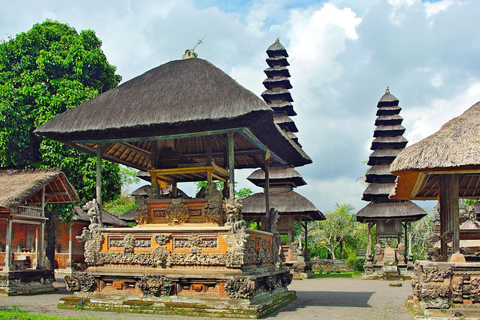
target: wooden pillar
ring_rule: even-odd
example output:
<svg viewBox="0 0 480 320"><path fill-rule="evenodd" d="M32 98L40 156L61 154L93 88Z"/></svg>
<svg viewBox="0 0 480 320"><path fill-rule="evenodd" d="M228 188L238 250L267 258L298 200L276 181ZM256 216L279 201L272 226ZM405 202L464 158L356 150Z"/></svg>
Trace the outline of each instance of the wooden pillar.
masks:
<svg viewBox="0 0 480 320"><path fill-rule="evenodd" d="M71 268L73 271L73 239L74 225L72 222L69 227L69 254L67 263L66 267L69 268Z"/></svg>
<svg viewBox="0 0 480 320"><path fill-rule="evenodd" d="M12 220L11 216L9 216L7 222L6 239L5 258L5 265L3 269L5 271L9 271L11 266L11 251L12 229Z"/></svg>
<svg viewBox="0 0 480 320"><path fill-rule="evenodd" d="M266 216L266 228L265 230L269 232L272 230L272 224L270 212L270 193L269 172L269 163L268 159L266 159L264 168L265 176L265 186L264 190L265 194Z"/></svg>
<svg viewBox="0 0 480 320"><path fill-rule="evenodd" d="M235 197L235 187L234 168L235 164L234 153L234 138L233 133L229 133L227 134L228 140L228 149L229 171L229 199L234 199Z"/></svg>
<svg viewBox="0 0 480 320"><path fill-rule="evenodd" d="M408 223L407 221L408 227L408 254L409 256L412 255L412 236L411 225L411 221L409 221Z"/></svg>
<svg viewBox="0 0 480 320"><path fill-rule="evenodd" d="M102 194L101 196L102 190L102 174L101 170L102 160L102 144L98 143L100 144L97 144L97 150L96 171L96 199L99 206L100 211L102 207Z"/></svg>
<svg viewBox="0 0 480 320"><path fill-rule="evenodd" d="M305 246L304 255L305 261L309 261L308 256L308 234L307 221L307 217L304 217L304 228Z"/></svg>
<svg viewBox="0 0 480 320"><path fill-rule="evenodd" d="M366 254L367 260L372 253L371 246L372 248L372 236L371 232L372 232L373 223L371 222L369 222L368 225L368 241Z"/></svg>
<svg viewBox="0 0 480 320"><path fill-rule="evenodd" d="M446 174L440 176L440 189L439 195L441 224L445 222L445 228L441 226L442 234L448 231L452 233L452 245L453 253L456 253L460 251L459 242L459 212L458 203L459 197L458 192L459 186L459 176L457 175ZM444 237L442 237L443 241L441 242L442 248L441 247L442 258L447 259L446 242Z"/></svg>
<svg viewBox="0 0 480 320"><path fill-rule="evenodd" d="M38 265L39 261L39 230L40 226L36 226L35 231L35 269Z"/></svg>
<svg viewBox="0 0 480 320"><path fill-rule="evenodd" d="M299 249L302 249L303 248L302 241L302 229L301 231L302 226L301 222L301 218L300 217L297 221L297 222L299 226L299 236L298 240L299 244Z"/></svg>
<svg viewBox="0 0 480 320"><path fill-rule="evenodd" d="M212 140L211 136L206 136L205 139L206 139L205 142L206 162L207 167L208 166L212 166L212 143L211 139ZM209 170L207 173L207 185L210 185L212 182L212 171Z"/></svg>
<svg viewBox="0 0 480 320"><path fill-rule="evenodd" d="M45 223L46 222L42 221L40 226L39 235L39 241L38 256L37 269L43 269L44 265L44 260L45 244L44 246L45 240L45 231L44 233L45 227Z"/></svg>
<svg viewBox="0 0 480 320"><path fill-rule="evenodd" d="M150 160L151 164L151 169L157 169L159 155L158 154L158 142L156 141L151 141L151 156ZM156 173L151 173L151 187L152 187L157 198L159 197L159 192L158 181Z"/></svg>

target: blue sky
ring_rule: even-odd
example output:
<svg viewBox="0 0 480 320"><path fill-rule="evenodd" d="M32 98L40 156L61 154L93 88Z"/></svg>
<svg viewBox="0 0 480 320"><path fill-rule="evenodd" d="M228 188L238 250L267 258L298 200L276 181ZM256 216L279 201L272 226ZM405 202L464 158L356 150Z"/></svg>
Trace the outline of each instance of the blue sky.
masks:
<svg viewBox="0 0 480 320"><path fill-rule="evenodd" d="M102 1L20 0L14 1L0 0L0 37L6 38L30 29L32 25L48 18L69 24L78 30L93 29L103 42L103 49L110 62L118 67L118 73L127 80L163 63L180 58L185 49L193 47L201 37L204 43L197 48L200 57L213 63L257 95L263 92L266 49L279 37L288 50L294 106L298 116L293 118L299 129L299 141L313 160L313 164L299 168L308 184L296 190L311 200L323 212L332 209L336 203L350 203L359 211L366 203L360 200L365 187L358 179L368 168L363 162L369 158L377 102L388 86L399 100L406 129L405 136L411 144L433 133L451 118L459 115L480 99L480 35L478 28L479 1L442 0L438 1L404 0L368 0L294 1L290 0L216 1L110 0ZM241 170L236 175L241 187L253 187L245 178L250 172ZM185 190L193 195L193 188L186 186Z"/></svg>

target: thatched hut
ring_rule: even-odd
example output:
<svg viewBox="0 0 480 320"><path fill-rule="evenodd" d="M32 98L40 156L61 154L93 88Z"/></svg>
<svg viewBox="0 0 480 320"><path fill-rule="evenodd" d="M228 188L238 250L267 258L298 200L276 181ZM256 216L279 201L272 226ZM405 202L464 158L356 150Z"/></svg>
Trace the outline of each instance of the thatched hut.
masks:
<svg viewBox="0 0 480 320"><path fill-rule="evenodd" d="M460 116L449 121L437 132L409 147L400 153L391 165L390 171L397 176L395 188L390 195L391 199L404 200L408 199L427 200L440 200L440 212L442 247L442 258L447 259L446 244L451 239L453 243L453 251L458 253L461 234L459 229L458 198L470 198L474 199L480 197L480 151L478 147L480 143L480 137L478 133L480 129L480 103L479 101ZM478 237L473 235L465 235L465 237Z"/></svg>
<svg viewBox="0 0 480 320"><path fill-rule="evenodd" d="M385 249L385 245L380 244L380 239L396 238L399 244L403 242L399 247L398 252L400 264L396 272L406 272L406 252L411 259L410 231L411 222L419 219L426 215L425 211L415 204L409 201L392 200L387 198L394 187L396 177L389 172L390 165L397 154L401 152L407 144L407 140L402 136L406 130L402 125L403 119L399 114L401 110L398 99L392 95L387 87L385 94L381 97L377 105L374 135L374 140L371 146L372 153L367 164L371 166L365 176L365 181L368 185L362 196L362 200L371 202L357 213L356 217L359 222L368 223L368 233L367 260L365 266L365 278L374 277L378 274L383 273L383 262L381 253ZM374 225L376 225L376 255L372 256L372 237L371 232ZM408 246L408 251L404 249Z"/></svg>
<svg viewBox="0 0 480 320"><path fill-rule="evenodd" d="M0 234L6 235L0 240L1 246L0 260L3 266L0 276L4 277L5 281L0 281L0 291L8 295L28 293L32 290L43 291L53 291L53 270L44 270L44 257L45 225L46 219L44 209L46 204L65 203L74 202L79 200L77 193L66 177L64 173L57 169L46 170L0 171Z"/></svg>
<svg viewBox="0 0 480 320"><path fill-rule="evenodd" d="M126 300L135 288L135 300L151 300L153 294L158 304L169 303L173 295L178 301L175 311L190 312L192 302L202 306L197 314L224 314L228 312L249 316L260 316L293 299L287 289L289 277L286 270L276 267L278 246L272 233L244 228L241 212L241 203L234 198L234 169L251 168L290 165L300 166L311 163L311 158L274 122L274 111L263 101L209 62L198 58L190 58L161 65L75 108L65 112L36 129L36 133L68 144L78 149L97 156L97 199L101 200L101 159L105 159L149 172L153 190L141 208L136 228L122 228L112 231L102 229L89 232L99 232L109 246L89 246L86 277L94 277L98 283L109 283L113 285L104 287L90 287L90 294L106 302L109 298L104 290L121 290ZM208 196L186 200L178 196L177 182L208 181ZM172 185L172 197L167 199L160 198L160 189L167 184ZM223 195L213 188L212 179L224 180L226 188ZM79 299L84 297L85 292L75 292ZM267 193L265 211L270 212ZM84 240L96 241L86 233Z"/></svg>

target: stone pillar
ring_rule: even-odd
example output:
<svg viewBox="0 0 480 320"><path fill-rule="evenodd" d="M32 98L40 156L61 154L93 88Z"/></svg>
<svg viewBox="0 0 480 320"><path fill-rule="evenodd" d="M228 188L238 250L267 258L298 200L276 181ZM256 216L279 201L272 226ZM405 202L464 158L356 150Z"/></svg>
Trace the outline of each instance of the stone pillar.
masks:
<svg viewBox="0 0 480 320"><path fill-rule="evenodd" d="M9 271L11 266L11 255L12 251L11 250L12 230L12 219L9 215L7 222L6 242L5 257L5 265L3 269L5 271Z"/></svg>

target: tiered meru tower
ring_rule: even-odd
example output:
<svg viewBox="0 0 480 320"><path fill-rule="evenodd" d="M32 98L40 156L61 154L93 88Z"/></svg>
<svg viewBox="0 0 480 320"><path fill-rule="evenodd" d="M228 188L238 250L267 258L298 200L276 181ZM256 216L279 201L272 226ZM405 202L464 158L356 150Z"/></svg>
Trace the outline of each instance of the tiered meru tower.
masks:
<svg viewBox="0 0 480 320"><path fill-rule="evenodd" d="M244 200L243 214L248 224L258 221L262 226L266 224L265 207L265 194L270 194L269 202L271 207L277 211L279 216L277 231L281 234L288 235L288 243L282 246L282 260L286 265L294 270L294 277L305 277L311 269L307 250L303 249L307 247L307 221L325 220L323 213L318 210L313 203L301 195L293 191L293 188L307 184L302 176L290 166L277 166L269 168L268 177L268 185L264 169L255 170L247 179L254 184L264 189L264 193L256 193ZM269 67L264 71L267 76L263 83L266 89L262 94L263 99L274 111L274 121L281 128L283 133L301 147L294 132L299 132L291 117L296 115L292 105L293 100L289 91L292 87L289 80L290 74L288 68L289 64L287 60L288 54L285 48L278 40L266 50L268 57L266 61ZM295 222L301 227L297 242L293 237L295 229Z"/></svg>
<svg viewBox="0 0 480 320"><path fill-rule="evenodd" d="M371 146L372 153L369 158L368 163L371 167L366 174L365 182L369 184L363 194L362 200L371 202L356 214L358 221L368 223L368 235L367 260L365 266L365 278L371 278L384 277L389 275L396 276L408 275L408 271L414 267L411 263L410 227L411 222L419 219L426 215L425 211L410 201L389 200L389 195L395 185L396 176L390 173L390 165L399 153L404 149L408 141L402 136L406 130L402 125L403 119L399 114L401 110L398 99L392 95L387 87L386 92L381 98L377 105L377 117L375 122L374 139ZM373 225L376 225L376 242L373 256L371 250L372 238L371 234ZM393 243L390 239L396 239L397 244L396 248L390 248Z"/></svg>

